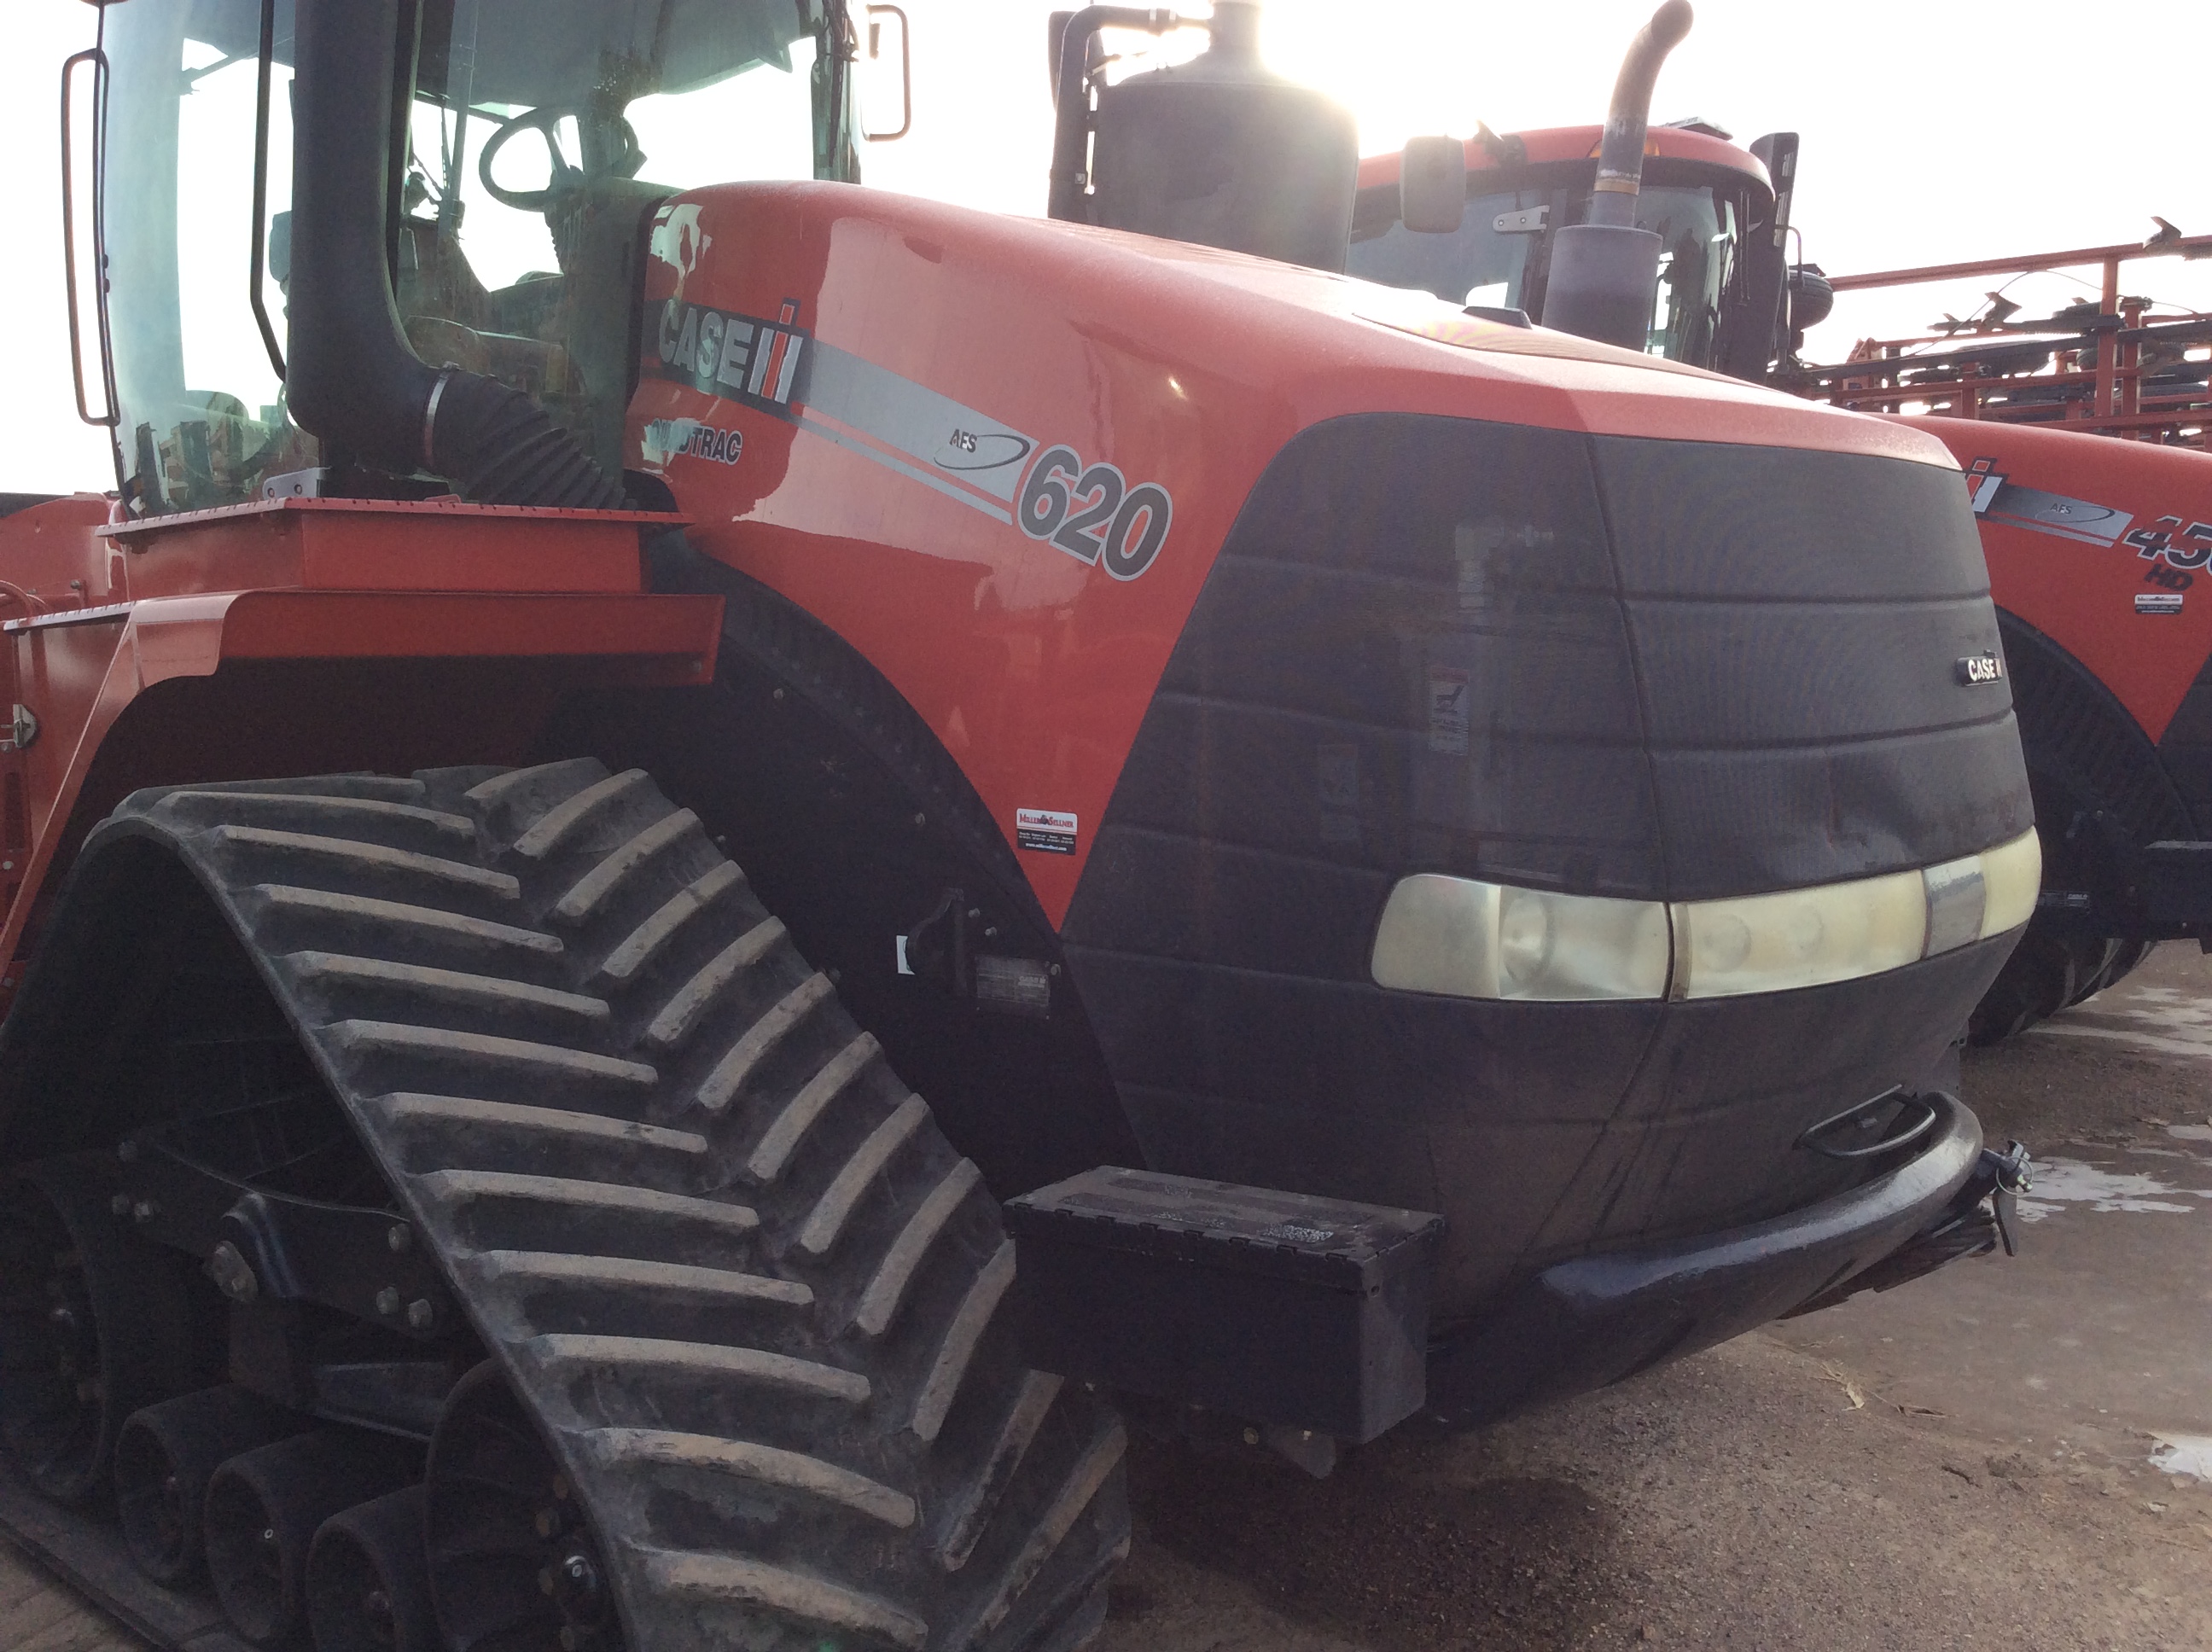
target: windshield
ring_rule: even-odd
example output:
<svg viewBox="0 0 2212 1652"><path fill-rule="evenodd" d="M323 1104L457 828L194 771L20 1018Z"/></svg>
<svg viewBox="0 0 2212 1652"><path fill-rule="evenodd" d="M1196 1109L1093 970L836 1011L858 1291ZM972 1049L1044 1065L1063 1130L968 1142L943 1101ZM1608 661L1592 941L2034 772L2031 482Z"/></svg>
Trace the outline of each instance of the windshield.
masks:
<svg viewBox="0 0 2212 1652"><path fill-rule="evenodd" d="M1583 196L1574 190L1534 187L1470 196L1461 229L1449 234L1415 233L1394 222L1380 234L1352 243L1347 258L1347 273L1395 286L1423 289L1454 304L1512 307L1540 314L1553 226L1580 220ZM1646 345L1649 352L1699 365L1709 365L1723 296L1733 276L1741 230L1735 203L1728 194L1711 187L1646 185L1638 198L1638 225L1662 235L1662 249Z"/></svg>
<svg viewBox="0 0 2212 1652"><path fill-rule="evenodd" d="M490 374L532 393L605 463L618 468L643 218L670 192L713 182L852 174L842 88L822 73L821 42L846 24L838 0L427 0L422 10L394 288L410 342L427 361ZM106 233L122 476L128 507L140 515L240 502L324 460L316 440L291 422L282 382L253 313L250 270L261 0L135 0L102 12L112 75L108 117ZM293 0L277 0L268 112L266 248L260 293L277 345L283 344L291 193Z"/></svg>
<svg viewBox="0 0 2212 1652"><path fill-rule="evenodd" d="M671 192L705 183L816 176L817 76L826 9L787 0L454 0L443 32L426 34L412 118L396 295L408 337L422 360L495 377L532 395L611 473L621 469L623 418L634 375L634 311L645 217Z"/></svg>

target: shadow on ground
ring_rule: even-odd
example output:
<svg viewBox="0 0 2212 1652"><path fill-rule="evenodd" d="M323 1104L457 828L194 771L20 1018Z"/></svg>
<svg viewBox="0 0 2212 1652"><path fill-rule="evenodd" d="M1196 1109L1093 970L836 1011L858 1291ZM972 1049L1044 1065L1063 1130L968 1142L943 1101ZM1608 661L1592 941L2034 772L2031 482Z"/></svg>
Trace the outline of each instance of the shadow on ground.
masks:
<svg viewBox="0 0 2212 1652"><path fill-rule="evenodd" d="M1464 1647L1552 1646L1585 1642L1639 1592L1616 1556L1618 1521L1590 1492L1563 1479L1510 1472L1483 1477L1480 1442L1447 1442L1406 1431L1355 1455L1326 1482L1255 1454L1249 1461L1200 1457L1174 1445L1140 1441L1133 1453L1133 1487L1147 1540L1188 1564L1233 1575L1258 1598L1295 1618L1391 1652L1433 1652ZM1112 1615L1121 1624L1136 1626L1160 1605L1140 1574L1116 1587Z"/></svg>

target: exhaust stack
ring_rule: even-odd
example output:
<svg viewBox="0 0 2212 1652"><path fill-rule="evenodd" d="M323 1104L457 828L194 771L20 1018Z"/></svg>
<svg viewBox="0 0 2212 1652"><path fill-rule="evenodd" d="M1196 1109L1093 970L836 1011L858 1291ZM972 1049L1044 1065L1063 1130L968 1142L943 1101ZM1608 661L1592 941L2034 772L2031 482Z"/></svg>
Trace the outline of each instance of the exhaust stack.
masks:
<svg viewBox="0 0 2212 1652"><path fill-rule="evenodd" d="M1694 16L1688 0L1666 0L1635 38L1619 72L1602 141L1595 188L1585 223L1556 230L1542 322L1549 327L1632 349L1644 349L1662 245L1658 234L1636 228L1650 101L1657 75L1668 52L1687 34Z"/></svg>
<svg viewBox="0 0 2212 1652"><path fill-rule="evenodd" d="M1188 64L1139 75L1097 90L1095 110L1090 106L1090 48L1092 36L1107 26L1164 33L1188 21L1168 11L1094 6L1054 21L1060 88L1050 216L1340 271L1348 244L1358 162L1356 128L1349 112L1323 94L1267 71L1260 56L1260 7L1251 0L1217 0L1203 26L1212 35L1208 51Z"/></svg>

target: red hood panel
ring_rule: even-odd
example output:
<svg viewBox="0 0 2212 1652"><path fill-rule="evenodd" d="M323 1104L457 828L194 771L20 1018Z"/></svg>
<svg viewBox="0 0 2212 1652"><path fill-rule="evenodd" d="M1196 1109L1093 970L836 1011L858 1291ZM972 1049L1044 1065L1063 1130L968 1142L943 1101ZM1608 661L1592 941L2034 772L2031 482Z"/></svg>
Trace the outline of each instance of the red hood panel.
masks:
<svg viewBox="0 0 2212 1652"><path fill-rule="evenodd" d="M632 403L628 462L665 477L701 548L797 601L868 658L928 721L992 810L1055 924L1066 909L1122 762L1217 550L1261 469L1298 430L1343 414L1401 410L1610 434L1868 452L1948 466L1942 446L1917 433L1555 334L1484 325L1427 297L1207 249L1034 220L1005 218L836 184L726 185L678 197L659 214L647 279L640 386Z"/></svg>
<svg viewBox="0 0 2212 1652"><path fill-rule="evenodd" d="M1963 470L1979 525L1995 601L2053 639L2111 689L2154 742L2160 738L2212 650L2212 455L2185 449L2001 422L1922 416L1897 421L1936 435L1951 448Z"/></svg>

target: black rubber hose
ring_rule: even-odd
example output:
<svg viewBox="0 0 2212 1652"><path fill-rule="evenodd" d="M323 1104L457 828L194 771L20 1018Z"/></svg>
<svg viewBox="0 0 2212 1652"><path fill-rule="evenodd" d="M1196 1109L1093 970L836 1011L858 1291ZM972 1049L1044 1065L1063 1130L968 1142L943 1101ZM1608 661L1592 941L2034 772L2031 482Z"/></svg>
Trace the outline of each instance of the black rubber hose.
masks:
<svg viewBox="0 0 2212 1652"><path fill-rule="evenodd" d="M485 376L426 365L408 343L393 296L387 261L386 212L392 152L391 100L373 90L396 87L400 0L301 0L297 23L292 269L289 295L289 407L304 429L402 476L422 468L455 481L465 496L489 502L620 509L627 501L577 442L524 393Z"/></svg>
<svg viewBox="0 0 2212 1652"><path fill-rule="evenodd" d="M1592 224L1634 227L1643 168L1651 98L1658 73L1669 52L1687 34L1694 17L1689 0L1666 0L1634 38L1619 73L1603 135L1595 189L1585 222Z"/></svg>
<svg viewBox="0 0 2212 1652"><path fill-rule="evenodd" d="M528 396L495 380L451 368L438 380L427 428L430 435L426 468L457 481L463 496L489 503L534 505L581 509L623 510L629 503L619 483L607 478L574 439Z"/></svg>

